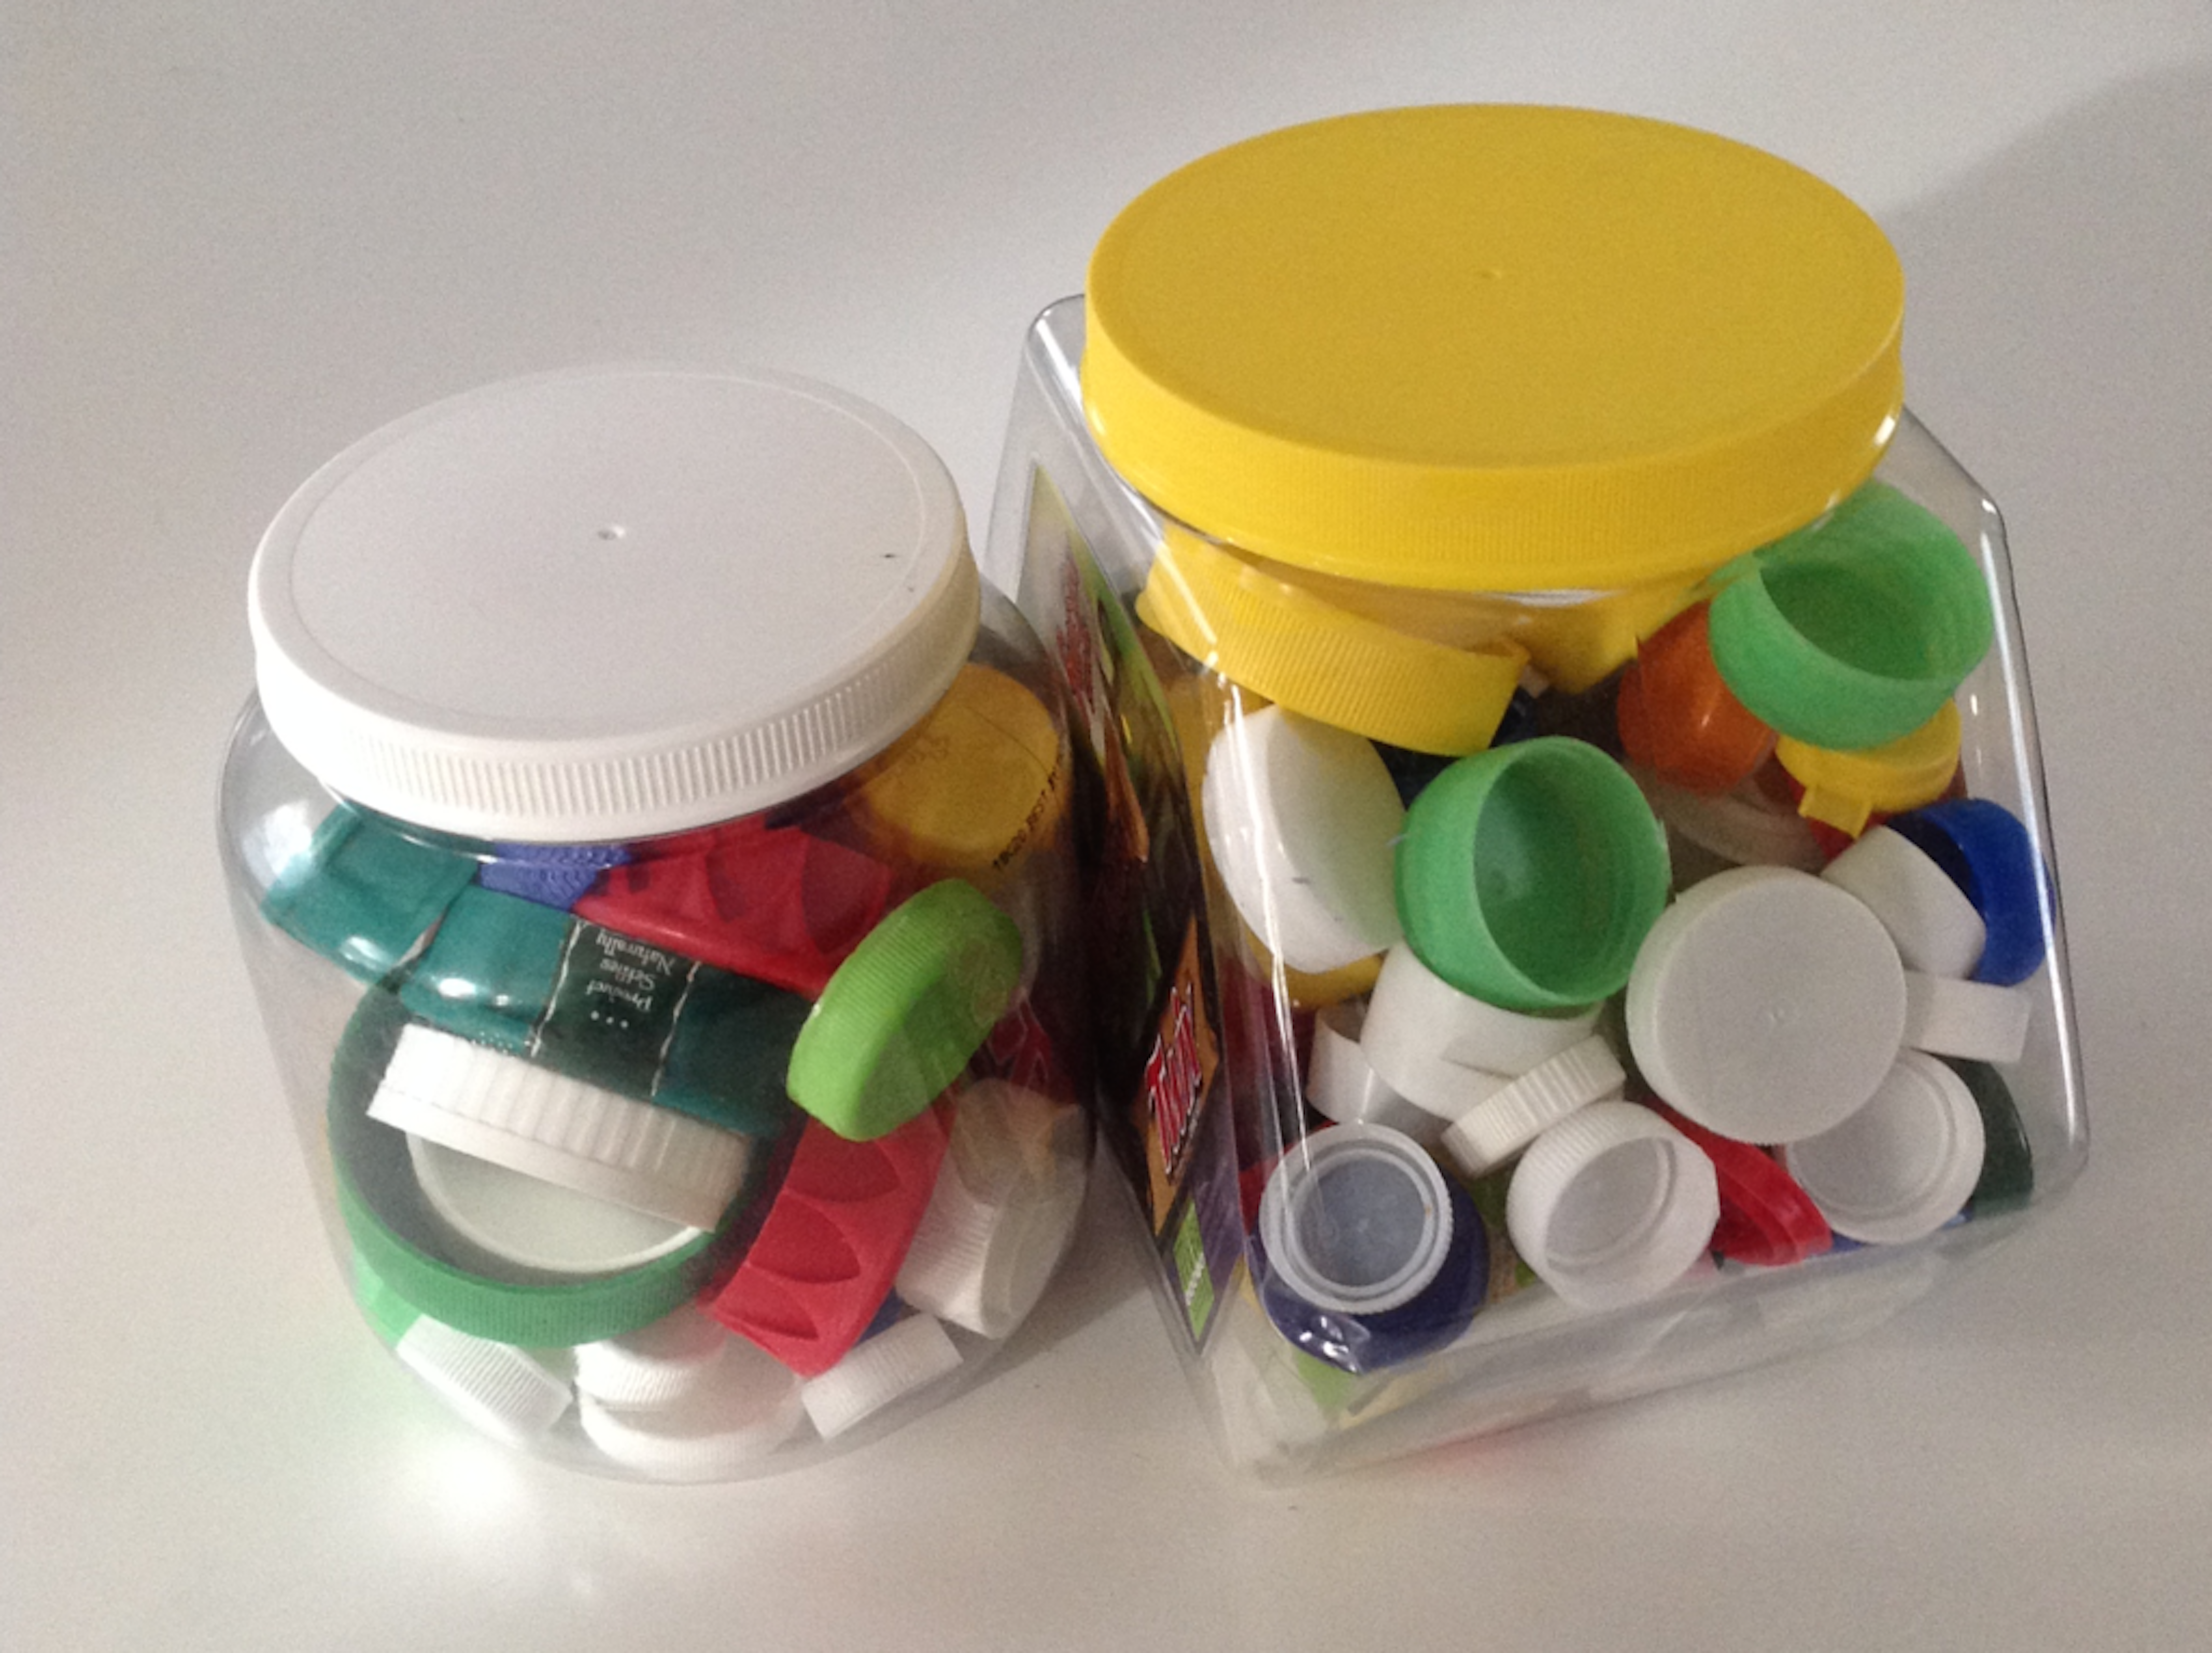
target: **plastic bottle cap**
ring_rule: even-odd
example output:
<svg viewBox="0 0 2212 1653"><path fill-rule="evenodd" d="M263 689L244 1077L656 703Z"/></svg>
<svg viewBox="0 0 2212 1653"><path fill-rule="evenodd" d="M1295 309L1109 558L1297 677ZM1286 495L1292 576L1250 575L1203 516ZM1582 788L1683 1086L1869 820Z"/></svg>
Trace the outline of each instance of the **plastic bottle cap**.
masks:
<svg viewBox="0 0 2212 1653"><path fill-rule="evenodd" d="M1652 927L1627 983L1626 1030L1636 1063L1657 1094L1690 1119L1733 1140L1766 1144L1792 1141L1826 1130L1863 1104L1896 1059L1906 1017L1904 974L1895 947L1875 917L1856 898L1810 874L1770 867L1743 867L1719 873L1682 893Z"/></svg>
<svg viewBox="0 0 2212 1653"><path fill-rule="evenodd" d="M1009 866L1030 843L1047 838L1064 812L1067 793L1060 730L1043 702L1024 685L998 670L972 663L963 667L944 698L908 735L873 762L849 793L860 828L887 858L963 875L988 876Z"/></svg>
<svg viewBox="0 0 2212 1653"><path fill-rule="evenodd" d="M1969 1201L1969 1212L1978 1218L2024 1207L2034 1192L2033 1155L2021 1116L2006 1082L1989 1063L1953 1059L1946 1062L1969 1088L1982 1117L1984 1142L1983 1166Z"/></svg>
<svg viewBox="0 0 2212 1653"><path fill-rule="evenodd" d="M731 1346L750 1347L736 1342L729 1332L692 1304L686 1304L635 1332L578 1346L574 1352L575 1387L580 1395L626 1412L669 1408L702 1384Z"/></svg>
<svg viewBox="0 0 2212 1653"><path fill-rule="evenodd" d="M1490 1268L1488 1238L1468 1192L1447 1178L1443 1182L1445 1245L1440 1262L1419 1290L1395 1306L1351 1311L1308 1300L1297 1289L1296 1273L1272 1262L1264 1239L1255 1248L1253 1264L1263 1310L1279 1332L1302 1354L1324 1364L1311 1370L1358 1375L1404 1364L1456 1341L1472 1322L1487 1292ZM1331 1129L1313 1140L1336 1134Z"/></svg>
<svg viewBox="0 0 2212 1653"><path fill-rule="evenodd" d="M1504 1009L1462 992L1430 970L1411 947L1401 943L1388 951L1368 1006L1361 1040L1373 1048L1400 1045L1439 1055L1449 1061L1510 1077L1524 1074L1586 1039L1596 1028L1601 1006L1567 1014L1536 1015Z"/></svg>
<svg viewBox="0 0 2212 1653"><path fill-rule="evenodd" d="M1135 607L1141 620L1200 663L1227 680L1317 721L1413 751L1457 756L1487 745L1510 702L1527 658L1520 647L1502 641L1478 650L1455 647L1387 625L1302 586L1293 571L1263 564L1231 546L1216 544L1168 523Z"/></svg>
<svg viewBox="0 0 2212 1653"><path fill-rule="evenodd" d="M1886 815L1922 805L1942 797L1958 770L1962 723L1955 703L1947 699L1925 725L1886 744L1856 751L1829 751L1785 737L1777 741L1774 756L1782 768L1804 787L1801 814L1856 837L1875 812Z"/></svg>
<svg viewBox="0 0 2212 1653"><path fill-rule="evenodd" d="M1376 1072L1360 1042L1368 1012L1358 1001L1342 1001L1316 1012L1304 1098L1316 1111L1339 1124L1370 1123L1400 1131L1426 1146L1435 1142L1449 1122L1447 1116L1431 1111L1401 1094ZM1480 1076L1466 1082L1480 1085Z"/></svg>
<svg viewBox="0 0 2212 1653"><path fill-rule="evenodd" d="M1706 605L1701 603L1687 610L1638 644L1635 659L1620 678L1615 713L1622 746L1630 760L1646 767L1665 782L1703 793L1725 793L1749 778L1775 749L1776 732L1750 714L1728 689L1712 659L1708 637Z"/></svg>
<svg viewBox="0 0 2212 1653"><path fill-rule="evenodd" d="M1783 1151L1785 1164L1838 1234L1867 1243L1903 1243L1932 1233L1958 1213L1973 1190L1981 1170L1985 1146L1980 1114L1966 1083L1943 1063L1918 1051L1905 1051L1866 1105L1829 1132L1789 1145Z"/></svg>
<svg viewBox="0 0 2212 1653"><path fill-rule="evenodd" d="M1934 1054L2002 1064L2016 1062L2023 1051L2035 1001L2021 989L1907 971L1905 975L1906 1013L1904 1042L1909 1048Z"/></svg>
<svg viewBox="0 0 2212 1653"><path fill-rule="evenodd" d="M1587 1105L1619 1095L1627 1075L1603 1036L1593 1035L1517 1078L1458 1118L1442 1136L1441 1149L1457 1168L1470 1176L1480 1176L1524 1149L1547 1128Z"/></svg>
<svg viewBox="0 0 2212 1653"><path fill-rule="evenodd" d="M1060 1261L1080 1209L1085 1182L1080 1110L1000 1080L970 1086L957 1099L946 1159L895 1281L895 1293L902 1302L986 1337L1004 1338L1030 1312Z"/></svg>
<svg viewBox="0 0 2212 1653"><path fill-rule="evenodd" d="M979 586L953 483L926 444L883 412L829 388L781 375L608 367L495 384L418 411L370 435L321 467L283 508L260 543L248 593L261 702L277 738L319 779L343 795L410 821L480 837L582 843L666 833L762 809L845 774L921 720L954 678L976 633Z"/></svg>
<svg viewBox="0 0 2212 1653"><path fill-rule="evenodd" d="M1273 1271L1299 1299L1320 1308L1359 1316L1377 1315L1417 1297L1443 1268L1452 1236L1452 1220L1444 1178L1427 1153L1410 1138L1377 1125L1339 1125L1316 1133L1287 1151L1269 1179L1261 1202L1258 1229Z"/></svg>
<svg viewBox="0 0 2212 1653"><path fill-rule="evenodd" d="M360 1269L411 1310L492 1341L536 1348L565 1346L621 1335L657 1321L693 1296L707 1276L711 1239L703 1234L696 1242L638 1269L557 1285L535 1285L489 1279L456 1266L448 1255L449 1233L430 1212L416 1182L404 1135L370 1120L365 1110L406 1024L404 1008L387 990L366 993L343 1033L334 1059L326 1115L340 1216L357 1252Z"/></svg>
<svg viewBox="0 0 2212 1653"><path fill-rule="evenodd" d="M1719 1217L1717 1181L1712 1163L1699 1148L1650 1110L1625 1102L1597 1102L1551 1127L1531 1145L1515 1170L1507 1194L1507 1225L1516 1249L1532 1269L1568 1304L1588 1310L1608 1309L1643 1300L1670 1286L1704 1255Z"/></svg>
<svg viewBox="0 0 2212 1653"><path fill-rule="evenodd" d="M1213 153L1159 181L1125 208L1099 242L1089 271L1082 391L1091 428L1108 459L1141 494L1204 532L1287 562L1383 584L1458 589L1601 588L1703 568L1813 518L1870 471L1899 410L1902 280L1894 254L1872 220L1826 185L1780 160L1711 135L1631 117L1559 108L1457 106L1366 112L1282 130Z"/></svg>
<svg viewBox="0 0 2212 1653"><path fill-rule="evenodd" d="M923 890L886 915L835 972L796 1038L786 1080L790 1097L815 1119L851 1140L866 1140L884 1135L918 1116L963 1070L1010 1005L1023 973L1024 943L1017 923L971 884L948 878Z"/></svg>
<svg viewBox="0 0 2212 1653"><path fill-rule="evenodd" d="M800 1399L818 1434L825 1440L835 1439L884 1408L955 1370L961 1363L960 1352L940 1323L930 1315L916 1313L902 1319L858 1345L831 1367L801 1385Z"/></svg>
<svg viewBox="0 0 2212 1653"><path fill-rule="evenodd" d="M1816 1205L1779 1163L1761 1148L1718 1136L1655 1100L1644 1103L1703 1150L1715 1167L1721 1210L1711 1243L1713 1251L1734 1261L1757 1267L1786 1267L1828 1251L1834 1236Z"/></svg>
<svg viewBox="0 0 2212 1653"><path fill-rule="evenodd" d="M750 1158L750 1139L416 1024L403 1030L367 1112L369 1119L576 1193L701 1231L714 1229L744 1184Z"/></svg>
<svg viewBox="0 0 2212 1653"><path fill-rule="evenodd" d="M261 904L264 917L316 952L336 962L361 981L379 981L408 954L471 881L478 868L474 858L433 835L416 832L342 802L319 823L304 849L280 865Z"/></svg>
<svg viewBox="0 0 2212 1653"><path fill-rule="evenodd" d="M1725 583L1711 602L1711 641L1716 662L1730 689L1750 711L1787 737L1815 747L1856 751L1897 740L1927 723L1989 650L1995 629L1988 588L1978 562L1942 520L1885 483L1869 482L1826 516L1742 560L1720 576Z"/></svg>
<svg viewBox="0 0 2212 1653"><path fill-rule="evenodd" d="M702 1303L717 1321L754 1341L803 1376L811 1376L834 1365L866 1331L887 1297L931 1196L946 1148L946 1131L937 1110L929 1109L895 1131L866 1142L848 1141L816 1122L806 1126L773 1203L734 1273Z"/></svg>
<svg viewBox="0 0 2212 1653"><path fill-rule="evenodd" d="M526 1446L549 1431L569 1407L571 1394L569 1383L525 1350L467 1334L424 1315L412 1321L392 1346L399 1360L450 1405L483 1432L510 1445Z"/></svg>
<svg viewBox="0 0 2212 1653"><path fill-rule="evenodd" d="M1532 1012L1583 1007L1609 996L1626 980L1638 946L1664 905L1670 876L1664 835L1635 784L1613 759L1583 741L1546 736L1462 759L1429 786L1407 812L1395 863L1396 902L1407 942L1430 970L1459 990L1505 1008Z"/></svg>
<svg viewBox="0 0 2212 1653"><path fill-rule="evenodd" d="M597 884L603 872L629 860L629 848L620 844L544 845L502 842L491 846L491 854L477 869L477 881L485 888L564 910L569 909Z"/></svg>
<svg viewBox="0 0 2212 1653"><path fill-rule="evenodd" d="M705 1231L597 1199L420 1137L410 1136L408 1148L418 1186L430 1208L447 1229L458 1257L487 1277L525 1282L602 1274L640 1267L692 1243Z"/></svg>
<svg viewBox="0 0 2212 1653"><path fill-rule="evenodd" d="M1820 876L1863 901L1887 930L1906 968L1936 976L1963 978L1972 974L1984 948L1985 927L1973 904L1934 860L1910 840L1884 825L1866 833L1825 868Z"/></svg>
<svg viewBox="0 0 2212 1653"><path fill-rule="evenodd" d="M727 1336L699 1380L680 1396L644 1410L621 1407L586 1393L578 1397L579 1420L586 1437L609 1460L656 1480L675 1482L718 1480L738 1474L790 1438L801 1419L799 1380L766 1352Z"/></svg>
<svg viewBox="0 0 2212 1653"><path fill-rule="evenodd" d="M1674 835L1730 866L1777 866L1808 872L1820 872L1826 859L1806 822L1793 811L1778 806L1753 779L1723 794L1703 794L1665 783L1646 770L1630 769L1656 816Z"/></svg>
<svg viewBox="0 0 2212 1653"><path fill-rule="evenodd" d="M2026 981L2042 965L2049 944L2049 895L2044 863L2025 824L2006 807L1986 799L1947 800L1897 817L1888 824L1934 857L1972 902L1986 926L1986 939L1975 979L2001 987Z"/></svg>
<svg viewBox="0 0 2212 1653"><path fill-rule="evenodd" d="M1286 966L1306 972L1330 971L1383 951L1400 933L1391 879L1393 848L1406 815L1382 758L1367 739L1270 707L1231 720L1213 739L1207 756L1201 802L1206 836L1224 884L1243 920Z"/></svg>

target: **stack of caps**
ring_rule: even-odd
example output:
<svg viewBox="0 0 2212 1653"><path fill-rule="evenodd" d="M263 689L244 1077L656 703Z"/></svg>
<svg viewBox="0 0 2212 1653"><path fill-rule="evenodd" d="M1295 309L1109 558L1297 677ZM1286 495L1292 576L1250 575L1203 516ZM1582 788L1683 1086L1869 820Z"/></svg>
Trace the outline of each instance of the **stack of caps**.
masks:
<svg viewBox="0 0 2212 1653"><path fill-rule="evenodd" d="M331 1064L327 1132L358 1296L404 1361L470 1416L510 1441L554 1439L653 1479L714 1478L804 1437L839 1437L964 1365L1028 1312L1064 1248L1083 1187L1088 1128L1036 1007L1034 885L1059 884L1067 779L1060 726L1037 692L977 655L978 586L949 477L913 435L871 408L794 380L615 371L501 386L408 420L331 463L281 514L256 561L253 610L265 708L283 745L343 800L271 863L263 916L367 985ZM607 577L615 541L631 580Z"/></svg>

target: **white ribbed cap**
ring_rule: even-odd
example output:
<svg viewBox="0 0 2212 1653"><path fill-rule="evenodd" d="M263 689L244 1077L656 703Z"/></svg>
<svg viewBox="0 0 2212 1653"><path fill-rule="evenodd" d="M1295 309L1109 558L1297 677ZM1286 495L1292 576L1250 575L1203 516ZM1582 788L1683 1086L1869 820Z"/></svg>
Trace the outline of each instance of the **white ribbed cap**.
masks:
<svg viewBox="0 0 2212 1653"><path fill-rule="evenodd" d="M579 1419L586 1436L611 1460L655 1480L701 1481L734 1477L791 1437L801 1422L799 1380L773 1357L741 1339L729 1337L707 1371L678 1397L649 1409L629 1409L583 1393L577 1399Z"/></svg>
<svg viewBox="0 0 2212 1653"><path fill-rule="evenodd" d="M1458 1169L1471 1176L1480 1176L1523 1149L1553 1125L1592 1103L1620 1095L1626 1074L1606 1037L1595 1033L1534 1068L1472 1108L1443 1133L1439 1147Z"/></svg>
<svg viewBox="0 0 2212 1653"><path fill-rule="evenodd" d="M1571 1305L1593 1310L1622 1306L1655 1295L1676 1281L1704 1255L1719 1217L1717 1175L1705 1153L1652 1111L1626 1102L1600 1102L1585 1107L1545 1131L1528 1149L1515 1172L1506 1196L1508 1227L1514 1246L1532 1269Z"/></svg>
<svg viewBox="0 0 2212 1653"><path fill-rule="evenodd" d="M1981 1115L1966 1082L1943 1062L1917 1051L1906 1050L1865 1107L1829 1132L1783 1148L1784 1164L1838 1233L1869 1243L1904 1243L1933 1232L1959 1213L1973 1190L1984 1162L1986 1138Z"/></svg>
<svg viewBox="0 0 2212 1653"><path fill-rule="evenodd" d="M832 1440L896 1401L958 1368L961 1354L939 1321L927 1313L915 1313L859 1343L832 1367L800 1385L800 1400L822 1438Z"/></svg>
<svg viewBox="0 0 2212 1653"><path fill-rule="evenodd" d="M356 801L422 825L484 837L580 842L665 833L755 811L831 780L888 745L939 699L969 653L978 622L979 588L956 492L942 465L920 438L877 409L825 387L782 375L629 368L579 370L497 384L424 409L378 431L327 463L287 502L261 541L249 586L261 703L278 738L326 785Z"/></svg>
<svg viewBox="0 0 2212 1653"><path fill-rule="evenodd" d="M526 1445L546 1433L568 1409L572 1397L568 1383L532 1354L521 1349L465 1333L423 1315L415 1319L392 1346L398 1358L475 1426L509 1445Z"/></svg>

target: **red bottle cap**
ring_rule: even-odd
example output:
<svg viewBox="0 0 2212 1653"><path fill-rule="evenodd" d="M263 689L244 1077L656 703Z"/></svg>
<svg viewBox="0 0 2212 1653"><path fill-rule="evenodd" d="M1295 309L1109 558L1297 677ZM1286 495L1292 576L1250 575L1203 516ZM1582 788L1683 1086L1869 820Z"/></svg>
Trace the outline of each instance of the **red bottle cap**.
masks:
<svg viewBox="0 0 2212 1653"><path fill-rule="evenodd" d="M1759 1147L1723 1138L1688 1119L1654 1097L1644 1103L1700 1147L1713 1162L1718 1182L1721 1214L1711 1239L1711 1249L1731 1260L1762 1267L1788 1266L1827 1251L1833 1242L1830 1226L1814 1203L1785 1168Z"/></svg>
<svg viewBox="0 0 2212 1653"><path fill-rule="evenodd" d="M811 1121L762 1227L727 1283L702 1295L702 1304L716 1320L767 1350L802 1376L812 1377L836 1364L868 1328L890 1291L928 1203L947 1142L947 1125L934 1106L884 1136L854 1143Z"/></svg>

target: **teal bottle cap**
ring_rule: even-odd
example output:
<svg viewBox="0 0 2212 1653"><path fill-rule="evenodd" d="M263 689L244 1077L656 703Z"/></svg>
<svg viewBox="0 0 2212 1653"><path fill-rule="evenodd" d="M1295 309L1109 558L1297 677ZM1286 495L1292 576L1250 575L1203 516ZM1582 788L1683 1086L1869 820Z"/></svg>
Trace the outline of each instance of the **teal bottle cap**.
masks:
<svg viewBox="0 0 2212 1653"><path fill-rule="evenodd" d="M280 866L261 905L264 918L362 980L374 981L392 969L468 888L478 866L473 857L437 836L411 830L341 801L319 825L305 848Z"/></svg>
<svg viewBox="0 0 2212 1653"><path fill-rule="evenodd" d="M799 1034L792 1052L786 1084L792 1099L814 1118L849 1141L870 1140L886 1134L919 1115L964 1068L1011 1003L1023 969L1023 939L1015 921L966 882L951 878L928 887L887 915L834 973Z"/></svg>

